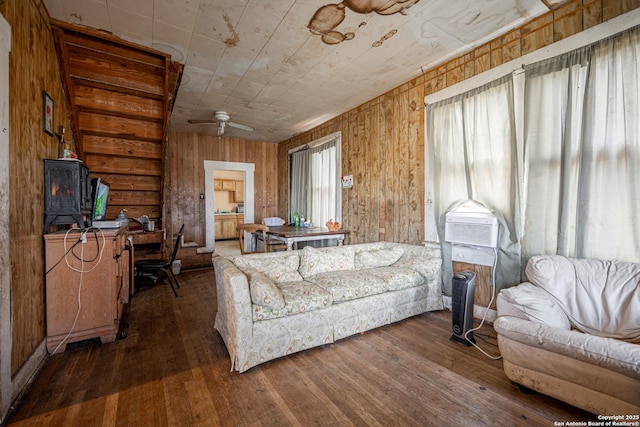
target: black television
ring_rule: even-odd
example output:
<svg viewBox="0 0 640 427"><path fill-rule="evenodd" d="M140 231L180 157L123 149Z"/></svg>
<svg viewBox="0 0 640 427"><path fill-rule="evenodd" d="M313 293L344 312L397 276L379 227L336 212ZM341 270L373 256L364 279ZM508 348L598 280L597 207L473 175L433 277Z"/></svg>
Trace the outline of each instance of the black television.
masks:
<svg viewBox="0 0 640 427"><path fill-rule="evenodd" d="M93 203L92 218L93 221L98 221L105 220L108 198L110 189L108 184L99 178L94 178L91 180L92 184L92 199Z"/></svg>

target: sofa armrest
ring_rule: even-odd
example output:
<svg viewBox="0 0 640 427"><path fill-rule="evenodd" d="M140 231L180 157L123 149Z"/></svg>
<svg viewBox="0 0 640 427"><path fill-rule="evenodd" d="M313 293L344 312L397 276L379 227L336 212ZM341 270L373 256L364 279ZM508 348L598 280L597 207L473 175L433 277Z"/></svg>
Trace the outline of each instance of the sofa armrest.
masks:
<svg viewBox="0 0 640 427"><path fill-rule="evenodd" d="M442 260L440 248L425 248L427 247L408 244L399 244L404 250L404 255L392 266L409 268L421 274L428 285L441 288L441 272Z"/></svg>
<svg viewBox="0 0 640 427"><path fill-rule="evenodd" d="M571 330L571 325L568 317L557 303L553 297L549 295L546 291L528 282L524 282L516 286L504 289L499 292L497 299L497 317L506 315L537 322L565 330Z"/></svg>
<svg viewBox="0 0 640 427"><path fill-rule="evenodd" d="M495 320L494 327L498 335L499 344L504 338L536 348L563 355L594 365L600 366L640 380L640 345L611 338L606 338L583 333L575 330L565 330L537 322L506 315L502 315ZM501 349L505 358L508 361L510 356Z"/></svg>
<svg viewBox="0 0 640 427"><path fill-rule="evenodd" d="M215 322L215 326L225 342L232 362L231 370L233 371L238 354L243 352L249 347L252 340L253 323L252 318L252 304L247 276L230 261L225 258L217 256L212 258L216 280L217 300L217 310Z"/></svg>

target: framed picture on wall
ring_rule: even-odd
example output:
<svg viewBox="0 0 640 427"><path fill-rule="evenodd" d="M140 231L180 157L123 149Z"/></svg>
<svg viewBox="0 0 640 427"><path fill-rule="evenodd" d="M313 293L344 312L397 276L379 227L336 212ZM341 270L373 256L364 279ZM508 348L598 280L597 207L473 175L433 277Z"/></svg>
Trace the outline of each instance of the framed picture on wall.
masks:
<svg viewBox="0 0 640 427"><path fill-rule="evenodd" d="M42 102L43 104L42 109L43 127L43 131L50 135L53 135L54 117L54 104L53 100L46 91L42 90Z"/></svg>

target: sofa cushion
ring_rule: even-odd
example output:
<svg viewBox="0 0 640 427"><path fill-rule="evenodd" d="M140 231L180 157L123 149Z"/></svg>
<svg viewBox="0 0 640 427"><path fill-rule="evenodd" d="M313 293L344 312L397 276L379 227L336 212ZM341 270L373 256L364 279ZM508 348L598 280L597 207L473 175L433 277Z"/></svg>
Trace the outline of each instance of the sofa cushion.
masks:
<svg viewBox="0 0 640 427"><path fill-rule="evenodd" d="M404 249L398 245L392 246L375 250L368 250L360 251L355 254L355 269L357 270L388 266L398 261L404 253Z"/></svg>
<svg viewBox="0 0 640 427"><path fill-rule="evenodd" d="M425 281L421 274L416 271L409 268L399 267L380 267L366 270L370 274L374 276L379 277L386 283L387 290L394 291L422 285Z"/></svg>
<svg viewBox="0 0 640 427"><path fill-rule="evenodd" d="M252 303L274 309L281 309L285 306L285 301L282 293L271 278L270 278L265 274L257 271L248 275L249 279L250 290Z"/></svg>
<svg viewBox="0 0 640 427"><path fill-rule="evenodd" d="M332 296L335 303L359 298L382 293L387 291L387 285L384 278L370 274L369 270L355 270L353 271L335 271L318 274L310 277L308 280L329 292Z"/></svg>
<svg viewBox="0 0 640 427"><path fill-rule="evenodd" d="M569 318L573 327L583 332L600 336L636 341L640 341L640 301L640 264L624 262L569 258L555 255L533 256L527 264L526 273L529 281L544 289L552 295Z"/></svg>
<svg viewBox="0 0 640 427"><path fill-rule="evenodd" d="M297 253L289 255L282 255L282 253L268 253L266 254L252 254L241 256L231 257L230 260L241 270L246 273L255 270L265 274L277 283L303 280L298 271L300 259Z"/></svg>
<svg viewBox="0 0 640 427"><path fill-rule="evenodd" d="M400 259L391 266L397 267L405 267L419 272L427 282L440 281L441 267L442 262L439 249L429 248L410 245L404 245L404 252Z"/></svg>
<svg viewBox="0 0 640 427"><path fill-rule="evenodd" d="M252 304L253 316L253 321L267 320L325 308L332 305L333 301L332 295L325 290L309 282L303 281L294 281L278 283L277 285L283 296L285 302L283 307L279 309L271 308L256 304Z"/></svg>
<svg viewBox="0 0 640 427"><path fill-rule="evenodd" d="M305 246L301 252L300 259L299 272L305 280L312 276L326 272L337 271L355 270L355 248L348 246L342 246L316 249L310 246Z"/></svg>
<svg viewBox="0 0 640 427"><path fill-rule="evenodd" d="M516 286L504 289L500 291L497 303L498 315L509 315L523 318L550 326L567 330L571 330L571 325L567 316L553 298L544 290L528 282L524 282ZM503 301L508 304L502 304Z"/></svg>

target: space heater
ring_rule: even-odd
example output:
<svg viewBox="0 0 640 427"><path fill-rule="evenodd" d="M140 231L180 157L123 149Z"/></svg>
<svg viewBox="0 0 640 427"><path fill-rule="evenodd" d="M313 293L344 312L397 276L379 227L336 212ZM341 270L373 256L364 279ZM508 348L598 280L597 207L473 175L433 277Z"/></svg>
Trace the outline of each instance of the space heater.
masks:
<svg viewBox="0 0 640 427"><path fill-rule="evenodd" d="M453 276L452 283L452 327L453 333L450 338L453 341L469 346L475 343L473 332L469 332L473 327L473 314L476 273L469 271L461 271Z"/></svg>

